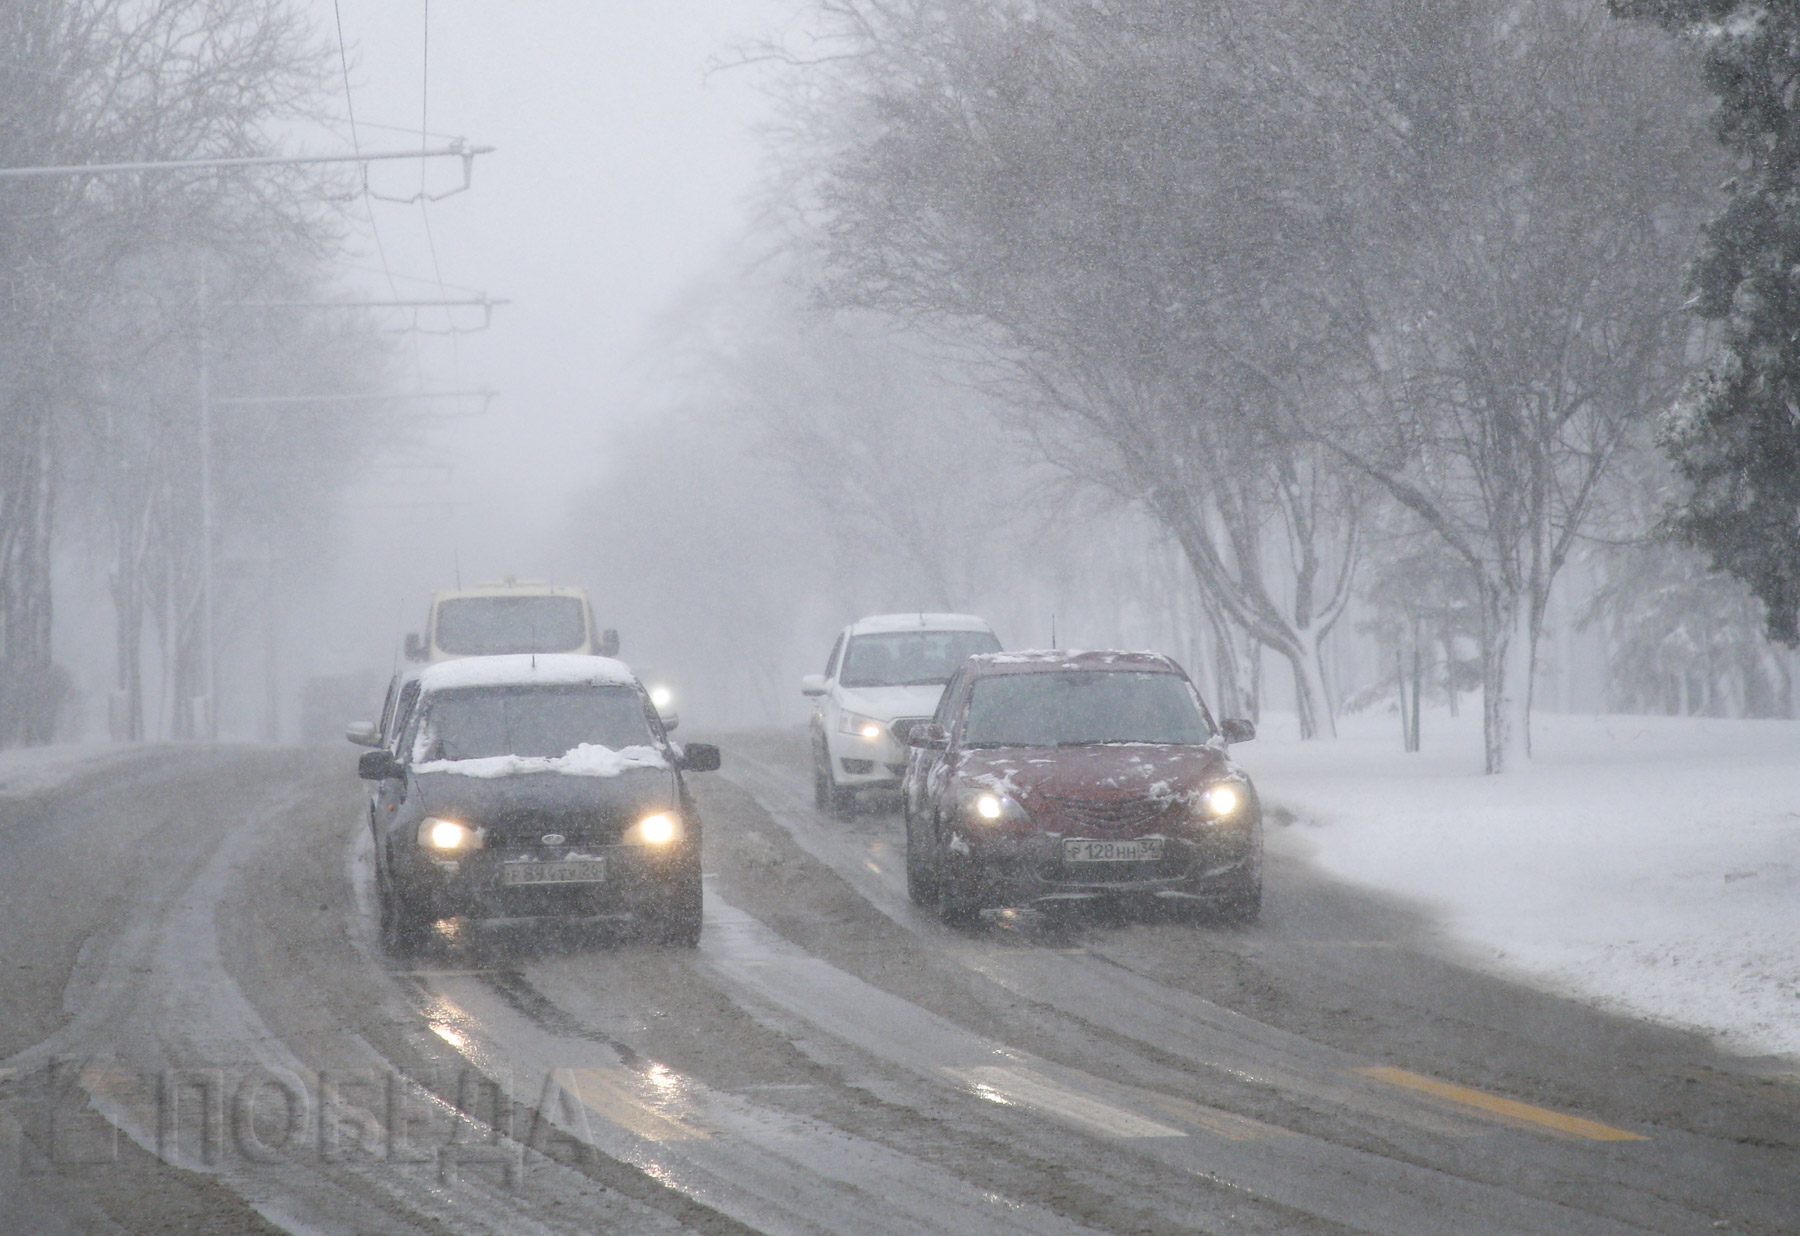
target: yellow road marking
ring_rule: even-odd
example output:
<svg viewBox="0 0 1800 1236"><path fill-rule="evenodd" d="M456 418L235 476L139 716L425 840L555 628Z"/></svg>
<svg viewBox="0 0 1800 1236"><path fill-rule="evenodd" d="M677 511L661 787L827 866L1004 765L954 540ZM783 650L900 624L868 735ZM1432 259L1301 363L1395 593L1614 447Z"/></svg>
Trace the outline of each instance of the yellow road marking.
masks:
<svg viewBox="0 0 1800 1236"><path fill-rule="evenodd" d="M1002 1105L1023 1107L1104 1136L1121 1138L1186 1137L1185 1133L1066 1086L1031 1069L1008 1066L979 1066L945 1069L946 1073L962 1082L981 1097Z"/></svg>
<svg viewBox="0 0 1800 1236"><path fill-rule="evenodd" d="M582 1104L599 1116L648 1140L657 1142L695 1139L711 1136L708 1132L664 1113L635 1093L642 1083L640 1074L624 1068L577 1068L571 1070Z"/></svg>
<svg viewBox="0 0 1800 1236"><path fill-rule="evenodd" d="M1382 1066L1356 1069L1361 1075L1485 1112L1502 1119L1538 1126L1557 1132L1596 1141L1649 1140L1644 1136L1580 1117L1557 1112L1391 1067Z"/></svg>

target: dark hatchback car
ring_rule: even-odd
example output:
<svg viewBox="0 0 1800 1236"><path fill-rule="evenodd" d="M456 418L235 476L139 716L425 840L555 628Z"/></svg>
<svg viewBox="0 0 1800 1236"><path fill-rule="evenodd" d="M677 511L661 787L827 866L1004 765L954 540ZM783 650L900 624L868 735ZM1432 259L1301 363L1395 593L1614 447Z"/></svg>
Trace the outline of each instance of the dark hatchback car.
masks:
<svg viewBox="0 0 1800 1236"><path fill-rule="evenodd" d="M1155 654L1112 652L1021 652L972 655L948 685L934 719L909 731L910 760L904 783L908 889L915 903L935 906L946 922L972 922L982 909L1100 900L1126 900L1179 912L1249 920L1261 908L1262 821L1254 786L1228 756L1226 744L1255 736L1248 720L1215 721L1180 666Z"/></svg>
<svg viewBox="0 0 1800 1236"><path fill-rule="evenodd" d="M631 917L651 936L673 944L696 945L701 928L700 821L681 773L719 768L718 748L704 744L673 745L647 694L627 666L606 658L572 654L480 657L441 663L426 669L402 694L390 746L361 756L359 774L379 784L370 803L384 944L398 953L416 951L440 918Z"/></svg>

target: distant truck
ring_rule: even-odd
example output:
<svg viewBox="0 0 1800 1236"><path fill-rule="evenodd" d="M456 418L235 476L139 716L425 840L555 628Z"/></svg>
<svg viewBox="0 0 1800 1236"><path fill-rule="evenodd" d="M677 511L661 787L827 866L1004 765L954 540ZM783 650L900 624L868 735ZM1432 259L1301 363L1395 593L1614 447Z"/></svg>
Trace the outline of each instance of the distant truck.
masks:
<svg viewBox="0 0 1800 1236"><path fill-rule="evenodd" d="M543 581L528 581L509 576L500 581L434 593L424 632L406 636L406 659L417 662L436 662L471 656L529 653L571 653L616 657L620 646L616 629L596 629L588 596L583 588L555 586Z"/></svg>
<svg viewBox="0 0 1800 1236"><path fill-rule="evenodd" d="M379 722L360 721L349 724L344 735L354 744L370 747L388 746L393 738L403 693L422 671L423 665L467 657L529 653L570 653L614 657L620 650L617 630L596 628L586 590L508 576L497 582L482 583L466 589L434 591L424 631L405 636L405 659L421 665L402 667L389 682ZM665 729L672 728L670 712L664 719Z"/></svg>

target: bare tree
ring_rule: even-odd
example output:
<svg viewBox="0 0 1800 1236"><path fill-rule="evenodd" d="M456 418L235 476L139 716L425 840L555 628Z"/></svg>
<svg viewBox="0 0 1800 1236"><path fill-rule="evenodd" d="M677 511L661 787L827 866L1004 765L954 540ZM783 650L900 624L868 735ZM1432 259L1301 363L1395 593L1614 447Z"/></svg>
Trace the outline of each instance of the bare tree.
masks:
<svg viewBox="0 0 1800 1236"><path fill-rule="evenodd" d="M1223 73L1229 16L1203 6L1156 4L1127 9L1085 0L991 4L829 0L819 6L829 34L847 45L807 103L814 118L798 158L819 168L798 194L826 238L832 303L887 312L936 333L1059 467L1142 505L1176 537L1214 607L1292 665L1303 733L1333 732L1320 645L1350 595L1358 498L1339 460L1292 432L1267 389L1234 359L1246 351L1284 375L1329 363L1328 340L1343 317L1326 276L1337 259L1336 220L1284 195L1274 171L1253 182L1221 180L1218 169L1253 170L1263 152L1249 150L1267 123L1241 95L1243 74Z"/></svg>
<svg viewBox="0 0 1800 1236"><path fill-rule="evenodd" d="M0 182L0 493L0 667L8 680L48 680L52 675L50 566L61 458L71 413L95 399L94 320L120 292L121 271L148 252L207 249L244 262L269 251L324 238L318 195L295 174L224 178L203 172L144 176L69 176ZM0 165L18 167L261 154L271 150L271 123L292 116L312 97L319 62L296 12L283 0L19 0L0 11ZM46 739L42 704L15 690L0 708L0 743ZM137 596L137 583L121 579L124 597Z"/></svg>

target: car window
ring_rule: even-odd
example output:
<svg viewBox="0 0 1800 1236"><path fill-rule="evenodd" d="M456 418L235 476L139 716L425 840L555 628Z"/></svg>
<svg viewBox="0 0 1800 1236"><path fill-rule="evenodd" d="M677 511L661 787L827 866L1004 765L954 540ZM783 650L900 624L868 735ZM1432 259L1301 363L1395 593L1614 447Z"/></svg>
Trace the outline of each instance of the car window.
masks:
<svg viewBox="0 0 1800 1236"><path fill-rule="evenodd" d="M492 655L533 652L545 653L575 651L584 647L587 635L587 614L578 597L538 596L487 596L447 599L437 606L434 641L441 651L457 655Z"/></svg>
<svg viewBox="0 0 1800 1236"><path fill-rule="evenodd" d="M845 687L872 687L902 685L932 685L946 683L970 654L999 651L999 640L989 631L914 630L857 635L849 640L839 681Z"/></svg>
<svg viewBox="0 0 1800 1236"><path fill-rule="evenodd" d="M967 686L968 674L966 670L959 670L946 687L931 720L948 732Z"/></svg>
<svg viewBox="0 0 1800 1236"><path fill-rule="evenodd" d="M391 735L390 726L393 722L396 702L398 696L401 679L399 675L395 675L391 680L385 695L377 732L384 740Z"/></svg>
<svg viewBox="0 0 1800 1236"><path fill-rule="evenodd" d="M404 749L405 735L409 728L413 713L420 691L420 683L416 680L409 683L401 690L394 712L393 728L389 731L384 731L384 738L388 740L389 748L397 755Z"/></svg>
<svg viewBox="0 0 1800 1236"><path fill-rule="evenodd" d="M559 757L585 743L617 749L657 743L642 695L634 688L625 686L540 687L523 686L445 691L432 694L424 704L411 751L414 761L477 759L505 755Z"/></svg>
<svg viewBox="0 0 1800 1236"><path fill-rule="evenodd" d="M841 632L831 650L824 673L824 677L829 680L835 675L839 658L844 642L844 637Z"/></svg>
<svg viewBox="0 0 1800 1236"><path fill-rule="evenodd" d="M1125 742L1201 745L1214 733L1190 684L1179 675L1164 672L1071 670L993 675L975 683L962 733L963 746L1059 746Z"/></svg>

